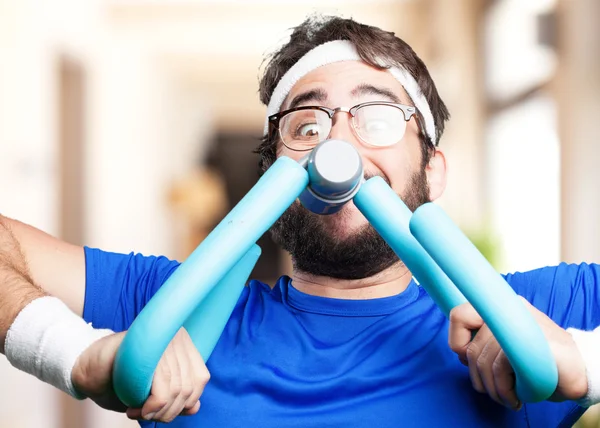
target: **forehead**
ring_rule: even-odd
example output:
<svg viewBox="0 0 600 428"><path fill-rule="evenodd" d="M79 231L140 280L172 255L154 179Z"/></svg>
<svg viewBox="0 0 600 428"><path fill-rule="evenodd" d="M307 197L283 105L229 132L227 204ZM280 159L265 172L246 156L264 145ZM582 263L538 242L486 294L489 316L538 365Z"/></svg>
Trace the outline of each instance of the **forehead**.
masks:
<svg viewBox="0 0 600 428"><path fill-rule="evenodd" d="M291 101L300 94L316 89L322 89L327 96L327 101L334 101L341 98L345 99L352 98L356 88L362 85L374 86L394 93L401 103L412 105L409 97L401 84L386 70L378 69L360 61L342 61L319 67L303 76L292 88L283 104L282 110L288 108Z"/></svg>

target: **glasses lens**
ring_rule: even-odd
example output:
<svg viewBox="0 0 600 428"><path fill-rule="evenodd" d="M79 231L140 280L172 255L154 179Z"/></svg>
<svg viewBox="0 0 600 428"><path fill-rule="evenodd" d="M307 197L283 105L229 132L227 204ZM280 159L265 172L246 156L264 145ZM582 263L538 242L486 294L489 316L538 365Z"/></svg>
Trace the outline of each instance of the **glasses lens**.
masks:
<svg viewBox="0 0 600 428"><path fill-rule="evenodd" d="M355 113L354 122L355 128L360 137L367 143L371 145L381 147L390 146L400 141L404 136L407 124L403 111L396 107L388 105L367 105L359 108Z"/></svg>
<svg viewBox="0 0 600 428"><path fill-rule="evenodd" d="M285 145L295 150L308 150L313 148L319 143L325 140L329 134L331 129L331 120L326 112L316 109L306 109L302 110L297 110L287 114L281 118L280 125L280 131L281 137Z"/></svg>

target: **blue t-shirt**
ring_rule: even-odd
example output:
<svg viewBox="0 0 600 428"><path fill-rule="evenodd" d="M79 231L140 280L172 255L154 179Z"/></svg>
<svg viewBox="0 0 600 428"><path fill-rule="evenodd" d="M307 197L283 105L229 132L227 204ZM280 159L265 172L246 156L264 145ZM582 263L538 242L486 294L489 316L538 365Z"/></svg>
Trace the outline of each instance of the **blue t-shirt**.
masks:
<svg viewBox="0 0 600 428"><path fill-rule="evenodd" d="M371 428L424 427L570 427L585 410L572 402L527 404L518 413L505 408L473 389L468 372L448 346L448 321L424 290L413 282L400 295L370 300L341 300L307 295L295 289L288 277L282 277L273 288L254 280L245 288L207 365L212 377L201 397L201 407L197 415L176 418L173 427L257 427L266 428L297 427L366 427ZM108 328L118 331L126 330L143 307L178 266L177 262L161 257L147 257L137 254L117 254L86 248L86 289L84 318L98 328ZM564 328L592 329L600 324L600 265L561 265L523 273L505 275L506 279L515 290ZM154 423L142 422L142 426L161 426Z"/></svg>

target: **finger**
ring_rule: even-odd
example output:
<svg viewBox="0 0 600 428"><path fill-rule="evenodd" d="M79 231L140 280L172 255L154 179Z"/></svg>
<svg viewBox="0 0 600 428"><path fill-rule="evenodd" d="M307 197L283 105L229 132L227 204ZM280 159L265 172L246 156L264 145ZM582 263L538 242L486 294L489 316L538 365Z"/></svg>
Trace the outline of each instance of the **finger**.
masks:
<svg viewBox="0 0 600 428"><path fill-rule="evenodd" d="M181 413L182 416L187 416L196 414L199 410L201 405L200 401L196 401L196 403L192 407L188 409L184 409Z"/></svg>
<svg viewBox="0 0 600 428"><path fill-rule="evenodd" d="M496 357L492 366L495 388L501 401L502 401L505 406L514 410L519 410L521 406L521 403L517 396L516 391L515 373L506 355L503 351L500 351Z"/></svg>
<svg viewBox="0 0 600 428"><path fill-rule="evenodd" d="M504 403L496 390L494 363L498 354L500 354L502 350L499 344L493 336L490 336L483 348L477 360L477 371L487 394L495 401L504 406Z"/></svg>
<svg viewBox="0 0 600 428"><path fill-rule="evenodd" d="M171 387L172 383L179 382L179 369L177 360L172 355L174 344L170 343L164 353L160 360L154 375L150 395L142 407L142 414L144 419L149 420L158 420L171 405L177 397L173 395Z"/></svg>
<svg viewBox="0 0 600 428"><path fill-rule="evenodd" d="M185 398L179 393L177 396L169 406L164 408L163 411L156 415L154 419L160 422L168 423L172 421L184 410Z"/></svg>
<svg viewBox="0 0 600 428"><path fill-rule="evenodd" d="M190 377L192 380L194 388L193 392L186 403L185 408L188 409L196 405L210 379L210 374L200 354L192 343L191 345L193 349L189 350L188 354L190 357L190 363L192 368L192 372Z"/></svg>
<svg viewBox="0 0 600 428"><path fill-rule="evenodd" d="M126 410L126 414L128 418L134 420L138 420L143 419L142 414L142 409L140 408L129 408Z"/></svg>
<svg viewBox="0 0 600 428"><path fill-rule="evenodd" d="M203 378L194 373L190 374L190 375L193 380L193 389L191 394L187 398L183 406L183 410L187 410L193 408L198 402L204 390L206 383Z"/></svg>
<svg viewBox="0 0 600 428"><path fill-rule="evenodd" d="M198 365L197 359L202 360L194 344L186 330L182 328L179 335L179 339L177 344L180 357L185 357L186 361L186 365L182 367L181 377L187 382L185 389L182 393L184 400L183 408L181 409L180 414L190 414L185 412L197 407L199 409L199 398L202 393L204 386L197 383L195 373L197 369Z"/></svg>
<svg viewBox="0 0 600 428"><path fill-rule="evenodd" d="M184 410L188 410L196 406L203 391L210 378L210 375L206 366L201 356L188 333L183 327L180 331L179 349L181 353L187 357L188 365L186 368L186 372L181 374L183 377L189 380L192 387L192 390L187 399L184 406Z"/></svg>
<svg viewBox="0 0 600 428"><path fill-rule="evenodd" d="M449 333L449 346L459 357L464 364L467 361L466 354L467 347L471 341L472 337L472 331L481 328L483 321L470 303L465 303L452 309L449 315L450 322Z"/></svg>
<svg viewBox="0 0 600 428"><path fill-rule="evenodd" d="M171 364L172 375L170 385L170 395L172 399L170 405L166 407L154 417L162 422L171 422L175 417L181 413L188 398L193 393L193 387L189 375L191 368L190 362L185 347L182 342L182 336L180 331L172 342L172 346L167 356L167 362Z"/></svg>
<svg viewBox="0 0 600 428"><path fill-rule="evenodd" d="M475 390L481 393L485 393L486 391L482 380L478 370L477 361L485 345L492 336L491 332L487 326L483 325L479 330L472 341L467 345L466 356L468 363L469 372L472 384Z"/></svg>

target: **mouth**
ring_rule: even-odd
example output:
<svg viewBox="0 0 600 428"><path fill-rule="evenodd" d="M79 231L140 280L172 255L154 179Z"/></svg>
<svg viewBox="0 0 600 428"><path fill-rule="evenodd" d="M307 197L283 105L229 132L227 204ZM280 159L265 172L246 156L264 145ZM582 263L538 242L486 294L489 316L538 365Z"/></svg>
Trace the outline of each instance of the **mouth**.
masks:
<svg viewBox="0 0 600 428"><path fill-rule="evenodd" d="M374 173L367 171L365 171L364 177L365 181L375 177L381 177L391 188L391 184L390 181L387 176L386 176L382 173Z"/></svg>

